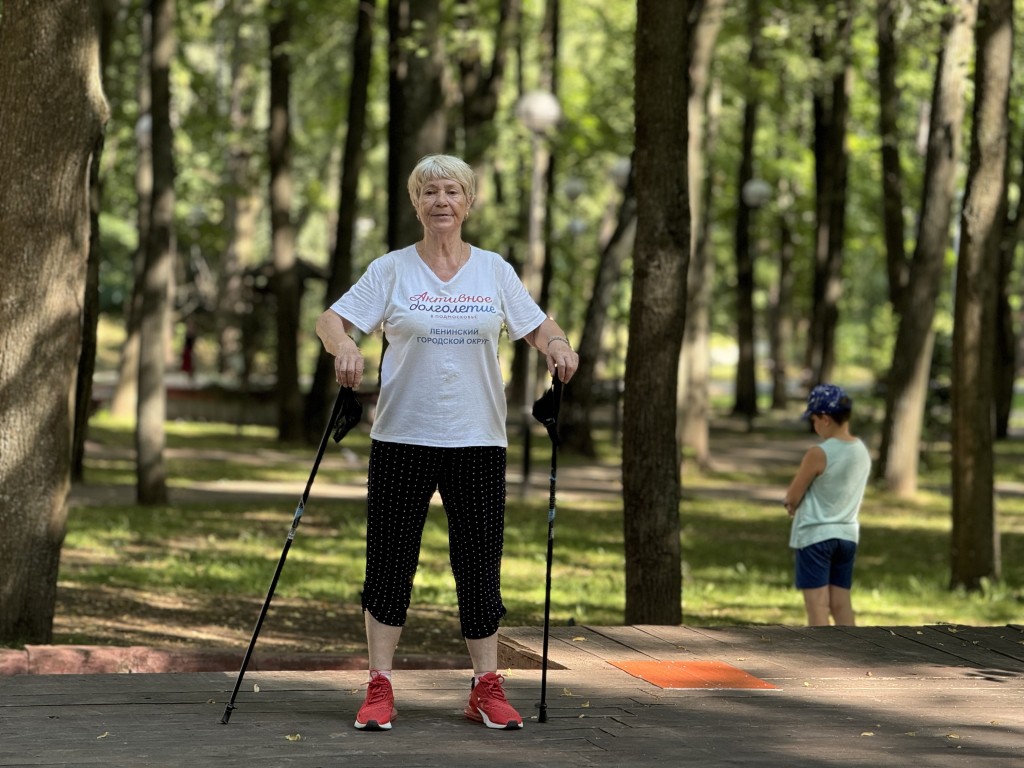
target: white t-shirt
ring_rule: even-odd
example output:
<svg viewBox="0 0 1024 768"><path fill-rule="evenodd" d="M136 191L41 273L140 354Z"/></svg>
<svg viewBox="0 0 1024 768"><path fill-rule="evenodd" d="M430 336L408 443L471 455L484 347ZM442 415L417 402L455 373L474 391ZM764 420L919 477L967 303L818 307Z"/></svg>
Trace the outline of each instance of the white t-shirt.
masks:
<svg viewBox="0 0 1024 768"><path fill-rule="evenodd" d="M472 247L469 259L449 282L442 281L421 259L413 245L375 259L356 283L330 308L367 334L382 327L389 344L382 360L381 389L370 437L382 441L439 447L507 446L505 395L498 355L498 337L504 325L511 340L517 340L539 327L546 317L509 264L499 254Z"/></svg>

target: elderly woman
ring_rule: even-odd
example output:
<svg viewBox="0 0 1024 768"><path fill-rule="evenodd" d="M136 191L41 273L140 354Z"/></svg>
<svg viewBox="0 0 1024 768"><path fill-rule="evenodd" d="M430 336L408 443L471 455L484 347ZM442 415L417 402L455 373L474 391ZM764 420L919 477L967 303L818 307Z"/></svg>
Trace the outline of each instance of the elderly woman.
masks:
<svg viewBox="0 0 1024 768"><path fill-rule="evenodd" d="M474 670L466 716L491 728L522 729L522 718L506 699L497 670L497 629L505 611L500 589L505 504L506 404L498 352L499 335L504 328L512 340L523 338L545 356L549 372L568 383L580 362L560 326L537 306L512 268L496 253L480 249L462 240L462 224L469 216L475 197L475 177L470 167L458 157L433 155L421 158L408 179L408 192L424 233L421 241L373 260L360 280L317 319L317 333L334 360L338 384L358 388L364 372L364 359L350 333L356 330L368 334L381 327L388 341L381 368L381 388L373 426L368 478L366 564L362 595L370 667L367 696L355 720L356 729L390 730L395 714L391 667L408 610L430 498L438 490L448 519L450 556L462 628Z"/></svg>

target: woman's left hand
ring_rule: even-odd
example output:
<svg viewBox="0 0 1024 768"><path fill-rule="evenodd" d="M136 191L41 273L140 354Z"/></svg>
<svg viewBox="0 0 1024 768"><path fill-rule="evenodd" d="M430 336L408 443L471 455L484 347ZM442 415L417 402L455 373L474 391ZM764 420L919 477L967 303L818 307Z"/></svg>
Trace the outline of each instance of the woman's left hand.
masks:
<svg viewBox="0 0 1024 768"><path fill-rule="evenodd" d="M569 382L579 367L579 356L568 343L558 339L552 339L548 346L546 354L546 361L549 374L556 376L563 384Z"/></svg>

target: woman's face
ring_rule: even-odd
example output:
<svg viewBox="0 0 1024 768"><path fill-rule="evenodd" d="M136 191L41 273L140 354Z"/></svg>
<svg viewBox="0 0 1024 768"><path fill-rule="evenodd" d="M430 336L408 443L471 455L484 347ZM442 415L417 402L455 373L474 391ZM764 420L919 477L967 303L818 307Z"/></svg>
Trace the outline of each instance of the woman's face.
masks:
<svg viewBox="0 0 1024 768"><path fill-rule="evenodd" d="M469 208L469 202L462 186L456 179L444 178L445 179L428 180L422 187L415 205L416 212L425 230L439 234L460 230Z"/></svg>

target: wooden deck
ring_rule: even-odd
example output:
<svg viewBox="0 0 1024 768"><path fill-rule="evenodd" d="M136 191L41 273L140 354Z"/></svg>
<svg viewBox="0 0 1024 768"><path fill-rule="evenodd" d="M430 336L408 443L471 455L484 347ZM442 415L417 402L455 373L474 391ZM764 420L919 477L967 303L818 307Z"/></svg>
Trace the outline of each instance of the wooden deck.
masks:
<svg viewBox="0 0 1024 768"><path fill-rule="evenodd" d="M987 768L1024 766L1024 627L707 628L638 626L634 627L557 627L551 632L546 723L536 722L542 632L535 628L503 629L502 654L508 697L529 720L522 732L490 731L460 716L469 688L468 672L447 670L407 670L395 674L398 717L392 732L364 733L351 727L366 673L357 671L248 672L229 725L219 723L236 677L235 671L170 674L22 675L0 678L0 766L142 767L151 766L227 767L280 766L513 766L560 767L672 765L781 767L888 766Z"/></svg>

